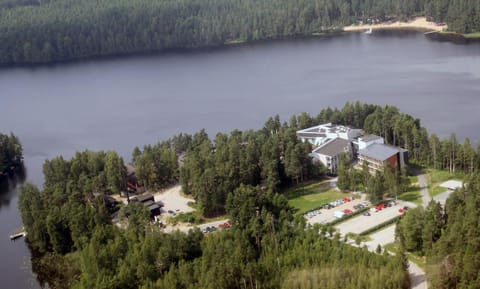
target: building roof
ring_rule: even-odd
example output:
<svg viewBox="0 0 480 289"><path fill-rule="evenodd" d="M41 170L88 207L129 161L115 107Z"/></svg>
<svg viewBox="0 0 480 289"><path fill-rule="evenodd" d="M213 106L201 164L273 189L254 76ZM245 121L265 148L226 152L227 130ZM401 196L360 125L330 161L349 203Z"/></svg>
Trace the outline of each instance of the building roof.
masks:
<svg viewBox="0 0 480 289"><path fill-rule="evenodd" d="M125 165L127 172L127 176L131 176L135 174L136 169L134 165L130 163L129 163L125 164Z"/></svg>
<svg viewBox="0 0 480 289"><path fill-rule="evenodd" d="M381 161L383 161L398 153L400 150L400 148L395 147L383 144L377 144L375 143L359 151L359 154L362 155Z"/></svg>
<svg viewBox="0 0 480 289"><path fill-rule="evenodd" d="M343 152L345 152L345 147L346 147L350 145L350 141L339 138L333 139L335 140L330 141L319 147L313 151L315 153L324 155L329 156L331 157L336 156Z"/></svg>
<svg viewBox="0 0 480 289"><path fill-rule="evenodd" d="M371 135L366 135L359 138L359 140L363 141L364 142L368 142L380 139L382 139L382 137L376 135L370 134Z"/></svg>
<svg viewBox="0 0 480 289"><path fill-rule="evenodd" d="M150 200L154 200L154 196L150 194L145 194L147 195L138 196L131 198L131 201L137 201L143 203Z"/></svg>
<svg viewBox="0 0 480 289"><path fill-rule="evenodd" d="M445 182L441 184L440 183L440 187L446 188L450 190L454 190L463 186L463 183L460 181L452 180L450 180Z"/></svg>
<svg viewBox="0 0 480 289"><path fill-rule="evenodd" d="M316 132L318 133L301 132L297 132L297 136L302 137L308 138L315 137L326 137L326 134L324 133Z"/></svg>

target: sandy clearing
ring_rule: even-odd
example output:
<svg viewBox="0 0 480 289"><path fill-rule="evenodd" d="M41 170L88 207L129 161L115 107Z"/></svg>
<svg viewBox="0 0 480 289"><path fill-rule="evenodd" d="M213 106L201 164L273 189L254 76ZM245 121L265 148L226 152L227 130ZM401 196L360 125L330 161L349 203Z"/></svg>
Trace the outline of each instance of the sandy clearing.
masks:
<svg viewBox="0 0 480 289"><path fill-rule="evenodd" d="M438 26L433 22L427 21L425 17L418 17L413 20L408 22L391 22L375 24L369 25L371 24L355 25L346 26L342 29L349 32L358 31L365 31L372 27L372 30L381 29L420 29L430 31L442 31L447 29L447 25Z"/></svg>
<svg viewBox="0 0 480 289"><path fill-rule="evenodd" d="M188 206L188 202L194 202L196 200L184 197L180 193L181 189L181 185L177 185L167 190L162 192L158 192L153 194L156 201L161 201L164 203L164 207L162 209L162 214L170 210L171 210L177 213L184 213L194 211L194 209Z"/></svg>

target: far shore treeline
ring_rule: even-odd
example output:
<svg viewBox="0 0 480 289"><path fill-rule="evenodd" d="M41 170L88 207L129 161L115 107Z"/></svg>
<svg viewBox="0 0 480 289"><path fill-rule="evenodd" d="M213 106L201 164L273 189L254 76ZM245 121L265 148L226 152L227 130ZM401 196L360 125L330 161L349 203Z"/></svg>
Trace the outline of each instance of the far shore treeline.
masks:
<svg viewBox="0 0 480 289"><path fill-rule="evenodd" d="M284 122L277 116L268 119L262 129L217 134L212 140L203 130L193 135L180 134L166 141L133 149L132 159L137 169L138 181L155 191L180 181L184 192L194 197L202 214L209 217L226 213L232 224L232 229L205 236L197 229L186 233L165 234L155 225L148 224L149 214L141 205L132 203L120 209L119 218L128 217L128 228L122 228L112 225L111 218L102 198L95 197L94 193L103 192L115 194L126 188L124 160L114 152L79 152L70 160L57 157L44 163L45 184L42 192L28 182L21 187L19 205L29 244L41 257L34 259L33 266L41 283L48 280L52 288L305 288L314 281L314 288L410 288L404 251L422 249L430 265L435 268L436 288L448 288L452 284L469 284L475 280L480 263L478 258L468 259L459 240L471 239L468 252L480 252L476 217L480 211L476 195L479 194L480 148L474 149L467 139L462 145L456 141L455 135L443 140L434 135L429 136L418 120L392 107L357 103L348 103L341 109L324 108L316 117L303 113ZM310 144L298 141L295 130L326 122L349 125L384 137L387 143L408 148L413 164L464 173L467 178L465 188L447 202L447 213L438 212L438 207L433 205L417 214L423 219L406 218L404 227L411 223L418 224L421 238L399 231L401 245L396 256L378 255L345 244L331 227L320 225L306 229L304 217L296 215L283 193L285 188L295 184L322 177L325 169L309 161ZM462 228L463 212L469 212ZM447 255L451 248L457 255ZM461 235L452 239L456 231Z"/></svg>
<svg viewBox="0 0 480 289"><path fill-rule="evenodd" d="M450 30L459 33L470 33L480 31L480 1L466 0L368 0L247 0L237 1L215 0L113 0L106 1L88 0L79 1L68 0L0 0L0 65L45 63L99 56L119 55L176 49L218 46L230 43L247 42L260 40L303 37L339 30L345 25L371 21L404 20L423 15L436 22L447 22Z"/></svg>

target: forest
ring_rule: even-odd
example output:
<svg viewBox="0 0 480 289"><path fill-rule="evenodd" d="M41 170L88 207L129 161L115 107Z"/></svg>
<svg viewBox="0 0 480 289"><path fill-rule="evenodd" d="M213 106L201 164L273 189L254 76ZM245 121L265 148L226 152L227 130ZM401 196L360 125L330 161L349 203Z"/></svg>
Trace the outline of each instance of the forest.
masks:
<svg viewBox="0 0 480 289"><path fill-rule="evenodd" d="M471 240L467 250L477 252L476 213L480 179L480 147L474 150L467 138L462 145L454 136L440 141L435 135L429 135L418 119L402 113L395 107L355 103L347 103L342 109L325 108L316 117L303 113L282 123L279 116L270 117L261 129L218 134L211 140L203 130L193 135L180 134L160 143L132 149L132 161L137 168L138 180L150 190L157 190L179 182L184 192L193 196L204 216L216 216L226 214L232 223L232 229L205 236L197 229L184 233L164 234L157 225L148 222L150 216L143 206L133 203L120 208L119 217L128 220L128 228L122 228L112 224L110 213L99 192L114 195L125 189L126 170L123 159L114 152L78 152L69 161L59 157L46 161L43 168L45 181L42 191L30 183L22 185L18 202L30 247L41 256L32 263L40 281L49 282L52 288L373 288L409 288L404 251L418 251L426 255L433 276L440 276L434 288L476 288L472 287L457 287L451 284L473 284L477 259L469 260L462 248L465 240ZM452 171L462 171L469 176L464 191L455 193L448 201L444 212L433 202L426 210L412 209L401 222L397 234L402 244L400 252L395 257L379 255L348 245L326 226L306 228L304 219L289 206L282 189L295 184L323 177L325 170L308 159L310 144L299 142L295 130L326 122L362 127L368 133L375 133L384 137L388 143L409 148L411 163ZM387 171L385 175L372 177L368 186L392 190L391 186L403 185Z"/></svg>
<svg viewBox="0 0 480 289"><path fill-rule="evenodd" d="M77 59L88 57L141 53L166 50L216 46L232 43L285 38L306 37L327 32L338 31L345 25L361 22L391 20L396 19L403 20L422 15L434 21L448 23L450 30L460 33L480 32L480 2L473 0L321 0L249 0L235 1L213 0L114 0L106 1L86 0L82 1L64 0L0 0L0 64L21 64L44 63Z"/></svg>
<svg viewBox="0 0 480 289"><path fill-rule="evenodd" d="M23 149L18 137L11 133L10 135L0 133L0 181L4 178L16 174L19 170L23 170Z"/></svg>
<svg viewBox="0 0 480 289"><path fill-rule="evenodd" d="M397 226L396 233L402 247L409 252L414 252L422 256L426 256L429 284L433 288L480 288L480 280L478 269L480 265L480 257L479 253L480 247L480 229L478 217L480 213L480 174L477 172L469 177L464 188L453 193L448 199L444 208L434 201L430 202L427 208L418 207L409 212L400 222Z"/></svg>

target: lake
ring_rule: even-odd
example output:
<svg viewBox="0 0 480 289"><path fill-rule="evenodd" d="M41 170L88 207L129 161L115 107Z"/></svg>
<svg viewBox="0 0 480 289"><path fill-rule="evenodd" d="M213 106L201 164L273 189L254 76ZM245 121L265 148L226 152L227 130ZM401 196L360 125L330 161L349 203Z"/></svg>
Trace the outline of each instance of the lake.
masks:
<svg viewBox="0 0 480 289"><path fill-rule="evenodd" d="M480 143L479 115L480 109L480 44L461 45L431 40L419 32L396 31L374 32L371 36L361 33L304 40L266 42L215 49L101 60L94 60L30 68L0 68L0 131L6 133L11 131L18 135L23 144L28 179L38 185L42 184L41 166L44 160L60 154L70 158L76 150L116 150L129 162L132 148L166 139L180 132L193 133L204 127L212 135L219 131L228 132L234 129L260 128L269 116L279 114L286 122L291 115L305 111L314 115L327 106L342 107L347 100L398 106L402 111L420 118L429 131L447 138L453 131L459 140L469 137L473 143ZM12 242L7 237L22 223L17 208L18 193L14 190L2 195L0 206L0 274L3 288L38 288L39 286L31 272L30 254L23 240Z"/></svg>

